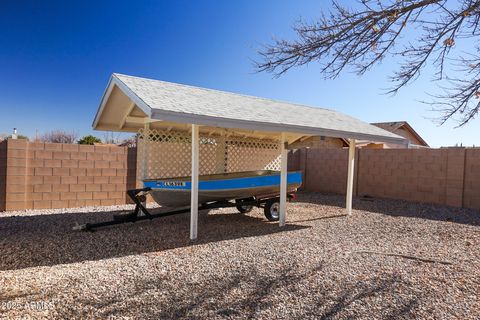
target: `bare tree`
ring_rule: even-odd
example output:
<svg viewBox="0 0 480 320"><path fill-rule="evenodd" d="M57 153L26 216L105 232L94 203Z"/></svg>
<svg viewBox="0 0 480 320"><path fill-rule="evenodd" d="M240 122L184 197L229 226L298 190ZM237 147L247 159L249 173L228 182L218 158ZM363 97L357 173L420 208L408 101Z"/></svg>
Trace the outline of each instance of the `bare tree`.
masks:
<svg viewBox="0 0 480 320"><path fill-rule="evenodd" d="M41 142L58 143L64 143L69 144L73 143L77 140L78 136L75 132L67 132L63 130L53 130L55 131L48 132L44 134L40 137Z"/></svg>
<svg viewBox="0 0 480 320"><path fill-rule="evenodd" d="M113 131L108 131L103 134L103 140L102 138L103 143L108 144L119 144L121 141L121 133L111 132Z"/></svg>
<svg viewBox="0 0 480 320"><path fill-rule="evenodd" d="M138 134L136 134L122 140L119 144L119 146L125 146L130 148L135 147L137 146Z"/></svg>
<svg viewBox="0 0 480 320"><path fill-rule="evenodd" d="M480 13L480 0L357 0L354 8L348 8L334 1L329 13L323 13L316 22L307 22L301 21L294 26L296 40L274 40L273 44L267 45L259 52L261 59L256 64L257 71L265 71L280 76L293 67L305 65L311 62L319 62L321 72L328 78L335 78L348 67L352 67L358 74L362 75L388 56L399 57L399 69L391 76L392 86L388 92L394 93L417 78L424 66L431 63L435 68L434 80L438 82L443 93L432 95L433 99L427 103L433 104L433 108L441 113L439 120L442 124L449 119L455 119L461 126L472 120L479 111L480 105L480 46L478 42ZM466 53L456 49L456 42L474 40L475 52ZM407 31L417 34L414 39L403 37ZM450 77L447 73L455 75Z"/></svg>

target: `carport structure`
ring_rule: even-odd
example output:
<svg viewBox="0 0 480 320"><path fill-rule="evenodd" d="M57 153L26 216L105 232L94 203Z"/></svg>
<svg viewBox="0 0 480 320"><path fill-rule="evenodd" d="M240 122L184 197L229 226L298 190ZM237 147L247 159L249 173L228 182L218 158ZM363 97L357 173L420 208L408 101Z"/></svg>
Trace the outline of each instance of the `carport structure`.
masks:
<svg viewBox="0 0 480 320"><path fill-rule="evenodd" d="M296 104L155 80L118 74L112 74L93 122L93 129L98 130L124 132L134 132L138 134L137 155L137 177L144 179L186 176L191 176L190 236L192 240L197 238L199 174L207 174L265 169L280 170L280 226L285 226L287 178L287 153L289 144L315 136L333 137L348 139L349 146L346 204L347 215L352 213L353 177L355 157L355 141L359 139L390 143L404 143L404 138L341 113L323 108L308 107Z"/></svg>

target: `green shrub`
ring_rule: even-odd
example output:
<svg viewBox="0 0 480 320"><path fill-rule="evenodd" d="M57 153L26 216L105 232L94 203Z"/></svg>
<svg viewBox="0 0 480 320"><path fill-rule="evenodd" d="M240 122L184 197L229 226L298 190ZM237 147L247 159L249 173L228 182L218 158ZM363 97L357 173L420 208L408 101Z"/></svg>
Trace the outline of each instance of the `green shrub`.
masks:
<svg viewBox="0 0 480 320"><path fill-rule="evenodd" d="M96 143L100 143L102 141L99 138L92 135L86 135L78 141L78 144L92 145Z"/></svg>

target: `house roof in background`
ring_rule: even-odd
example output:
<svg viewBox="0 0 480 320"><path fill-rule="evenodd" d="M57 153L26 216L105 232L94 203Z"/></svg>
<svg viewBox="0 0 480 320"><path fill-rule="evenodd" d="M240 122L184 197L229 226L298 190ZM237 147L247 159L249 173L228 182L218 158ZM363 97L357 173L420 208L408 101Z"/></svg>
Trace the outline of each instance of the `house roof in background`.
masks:
<svg viewBox="0 0 480 320"><path fill-rule="evenodd" d="M428 143L413 129L407 121L398 121L394 122L388 122L372 123L372 125L376 126L385 130L395 133L401 128L404 128L417 138L421 143L422 146L429 147Z"/></svg>
<svg viewBox="0 0 480 320"><path fill-rule="evenodd" d="M318 135L351 139L367 139L384 142L397 143L405 143L405 138L336 111L322 108L310 107L297 104L203 88L186 85L119 74L113 74L101 103L93 124L94 129L101 128L102 121L116 126L116 123L109 122L101 118L113 87L118 87L149 119L174 123L195 124L206 126L269 132L280 132L311 135ZM109 108L121 107L114 103L110 103ZM115 131L124 131L120 129Z"/></svg>

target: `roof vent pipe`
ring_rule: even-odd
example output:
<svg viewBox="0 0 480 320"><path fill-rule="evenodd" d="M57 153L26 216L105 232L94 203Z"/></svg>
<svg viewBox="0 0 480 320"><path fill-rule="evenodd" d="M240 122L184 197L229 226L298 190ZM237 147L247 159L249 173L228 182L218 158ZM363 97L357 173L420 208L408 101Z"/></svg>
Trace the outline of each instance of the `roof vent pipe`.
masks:
<svg viewBox="0 0 480 320"><path fill-rule="evenodd" d="M13 132L11 138L13 139L17 139L18 138L17 133L17 128L13 128Z"/></svg>

